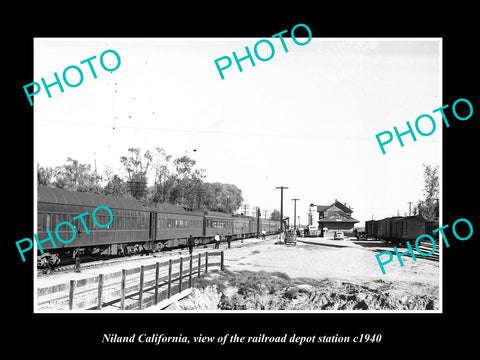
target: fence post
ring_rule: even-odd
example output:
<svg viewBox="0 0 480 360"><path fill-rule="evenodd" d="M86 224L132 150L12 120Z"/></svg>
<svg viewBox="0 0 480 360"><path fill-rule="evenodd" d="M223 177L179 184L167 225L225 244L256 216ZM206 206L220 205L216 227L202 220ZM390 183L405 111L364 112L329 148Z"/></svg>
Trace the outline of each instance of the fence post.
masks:
<svg viewBox="0 0 480 360"><path fill-rule="evenodd" d="M171 286L172 268L172 261L173 260L169 259L168 277L167 295L167 298L170 298L171 296Z"/></svg>
<svg viewBox="0 0 480 360"><path fill-rule="evenodd" d="M193 259L192 254L190 254L189 271L189 288L193 287L192 286L192 267Z"/></svg>
<svg viewBox="0 0 480 360"><path fill-rule="evenodd" d="M69 310L73 310L74 300L74 294L76 286L76 280L70 280L70 284L69 301Z"/></svg>
<svg viewBox="0 0 480 360"><path fill-rule="evenodd" d="M125 302L125 293L126 275L126 269L122 269L121 288L121 294L120 309L123 310L124 310Z"/></svg>
<svg viewBox="0 0 480 360"><path fill-rule="evenodd" d="M143 296L144 278L144 268L143 264L140 268L140 275L139 294L139 309L142 310L143 302Z"/></svg>
<svg viewBox="0 0 480 360"><path fill-rule="evenodd" d="M201 272L201 255L199 252L198 257L198 262L197 277L199 277Z"/></svg>
<svg viewBox="0 0 480 360"><path fill-rule="evenodd" d="M182 285L183 269L183 257L180 257L180 261L179 278L179 293L183 292L182 291Z"/></svg>
<svg viewBox="0 0 480 360"><path fill-rule="evenodd" d="M208 252L206 252L205 255L205 273L209 272L208 271Z"/></svg>
<svg viewBox="0 0 480 360"><path fill-rule="evenodd" d="M98 294L97 301L98 299L97 306L97 310L101 310L102 308L102 298L103 290L104 274L99 274L98 279Z"/></svg>
<svg viewBox="0 0 480 360"><path fill-rule="evenodd" d="M224 251L221 251L221 261L220 268L223 272L224 268Z"/></svg>
<svg viewBox="0 0 480 360"><path fill-rule="evenodd" d="M159 262L156 262L156 266L155 283L155 306L158 302L158 297L159 279L159 269L160 271L159 264L160 266Z"/></svg>

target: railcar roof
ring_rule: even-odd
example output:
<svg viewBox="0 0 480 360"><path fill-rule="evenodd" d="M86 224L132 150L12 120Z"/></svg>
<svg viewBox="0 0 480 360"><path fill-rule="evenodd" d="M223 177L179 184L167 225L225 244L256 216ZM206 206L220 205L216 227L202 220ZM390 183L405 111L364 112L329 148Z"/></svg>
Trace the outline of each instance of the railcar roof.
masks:
<svg viewBox="0 0 480 360"><path fill-rule="evenodd" d="M62 189L43 186L38 186L37 193L38 195L37 202L72 205L89 206L97 207L102 205L110 208L111 209L122 209L135 210L148 211L149 209L143 206L142 203L134 199L116 197L99 194L95 194L84 192L71 191Z"/></svg>
<svg viewBox="0 0 480 360"><path fill-rule="evenodd" d="M206 216L215 217L233 218L234 217L230 214L220 212L212 211L207 211L205 212Z"/></svg>
<svg viewBox="0 0 480 360"><path fill-rule="evenodd" d="M150 205L151 208L156 211L166 213L180 214L193 215L203 216L203 211L194 209L192 210L188 210L181 206L171 204L167 203L155 203Z"/></svg>

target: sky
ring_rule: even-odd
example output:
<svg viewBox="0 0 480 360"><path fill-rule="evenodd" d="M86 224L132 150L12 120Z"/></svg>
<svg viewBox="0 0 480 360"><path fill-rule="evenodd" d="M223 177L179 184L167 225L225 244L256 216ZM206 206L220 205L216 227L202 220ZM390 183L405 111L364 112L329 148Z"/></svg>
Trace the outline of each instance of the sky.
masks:
<svg viewBox="0 0 480 360"><path fill-rule="evenodd" d="M194 159L207 176L205 181L234 184L241 189L246 204L270 211L280 208L280 186L289 187L284 192L284 214L293 217L293 198L297 198L297 213L303 225L306 221L309 204L326 205L338 200L353 208L353 215L363 225L364 221L408 212L408 201L415 202L423 196L423 163L441 166L442 142L441 114L431 112L442 106L441 89L441 39L316 38L314 33L312 41L300 47L289 38L284 38L289 52L284 51L279 39L270 39L276 51L271 60L263 62L255 58L255 68L248 60L242 61L243 72L238 71L231 52L243 58L247 45L254 57L253 47L260 38L36 38L34 42L34 81L54 82L54 71L60 77L67 66L74 65L82 68L84 80L77 88L65 86L62 94L56 85L49 88L53 97L49 99L44 88L34 97L35 165L55 166L64 164L69 157L96 167L99 173L108 168L121 175L120 157L132 146L145 150L160 147L175 157L186 155ZM438 129L429 137L418 136L415 143L408 134L403 137L406 146L401 147L396 139L386 146L386 155L382 153L374 135L397 126L400 131L407 131L406 120L413 124L421 114L430 114L436 121ZM99 62L100 54L109 49L115 50L121 57L121 65L113 72L103 70ZM213 61L223 56L231 56L233 63L221 78ZM98 78L93 78L88 66L79 62L91 57ZM114 54L107 53L104 58L107 68L117 65ZM258 47L261 56L269 57L268 47L264 44ZM67 78L73 83L77 82L75 71L70 70ZM420 126L426 133L432 126L423 121Z"/></svg>

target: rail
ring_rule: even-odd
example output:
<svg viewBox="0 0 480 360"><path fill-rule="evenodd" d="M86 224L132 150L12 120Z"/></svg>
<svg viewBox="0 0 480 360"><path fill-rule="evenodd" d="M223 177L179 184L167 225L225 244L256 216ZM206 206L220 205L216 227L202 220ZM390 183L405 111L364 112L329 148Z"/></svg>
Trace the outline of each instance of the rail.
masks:
<svg viewBox="0 0 480 360"><path fill-rule="evenodd" d="M69 282L37 289L37 308L61 310L100 310L104 309L127 310L141 310L159 303L192 287L193 276L200 276L202 272L206 273L211 267L218 266L222 271L224 267L224 255L222 251L200 253L194 256L182 257L139 267L106 274L100 274L95 277L78 280L70 280ZM212 262L212 258L218 258L217 262Z"/></svg>

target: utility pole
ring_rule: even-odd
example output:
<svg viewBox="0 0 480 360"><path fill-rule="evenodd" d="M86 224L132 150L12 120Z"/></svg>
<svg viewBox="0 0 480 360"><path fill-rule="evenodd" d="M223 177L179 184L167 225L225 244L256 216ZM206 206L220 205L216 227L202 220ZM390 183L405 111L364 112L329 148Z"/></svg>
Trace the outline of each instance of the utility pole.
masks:
<svg viewBox="0 0 480 360"><path fill-rule="evenodd" d="M281 198L280 215L280 232L283 232L283 191L284 189L288 189L288 187L280 186L281 187L276 187L276 189L281 189Z"/></svg>
<svg viewBox="0 0 480 360"><path fill-rule="evenodd" d="M242 205L242 206L244 210L243 212L244 216L247 216L247 212L246 214L247 208L249 208L249 205L245 203Z"/></svg>
<svg viewBox="0 0 480 360"><path fill-rule="evenodd" d="M295 198L290 200L294 201L294 230L296 230L296 203L299 199L297 198Z"/></svg>
<svg viewBox="0 0 480 360"><path fill-rule="evenodd" d="M267 210L263 210L264 212L264 219L268 218L267 217Z"/></svg>
<svg viewBox="0 0 480 360"><path fill-rule="evenodd" d="M409 206L409 216L411 216L411 206L412 202L408 202Z"/></svg>
<svg viewBox="0 0 480 360"><path fill-rule="evenodd" d="M259 237L260 229L260 225L261 211L259 207L256 208L256 212L257 220L256 218L257 226L256 238L258 239Z"/></svg>

